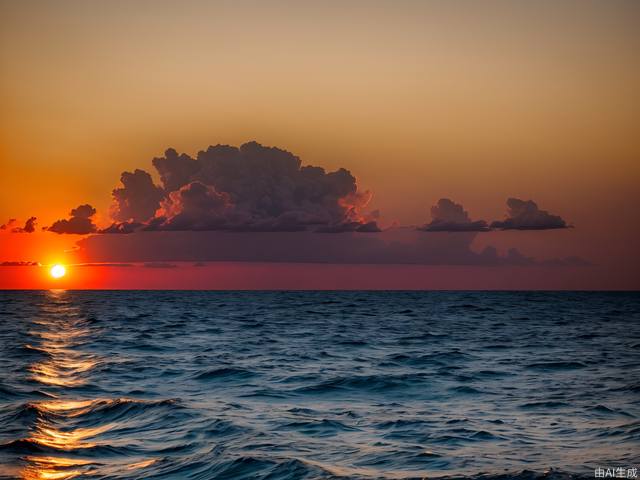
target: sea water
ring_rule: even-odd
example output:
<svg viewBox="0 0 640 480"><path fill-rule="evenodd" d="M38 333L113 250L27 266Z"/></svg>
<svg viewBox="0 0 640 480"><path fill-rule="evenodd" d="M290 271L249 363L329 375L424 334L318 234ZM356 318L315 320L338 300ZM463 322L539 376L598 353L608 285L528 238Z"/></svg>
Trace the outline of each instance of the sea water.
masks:
<svg viewBox="0 0 640 480"><path fill-rule="evenodd" d="M4 478L175 479L423 478L447 476L504 478L571 477L593 478L597 468L640 468L640 297L639 293L451 292L358 292L0 291L0 475Z"/></svg>

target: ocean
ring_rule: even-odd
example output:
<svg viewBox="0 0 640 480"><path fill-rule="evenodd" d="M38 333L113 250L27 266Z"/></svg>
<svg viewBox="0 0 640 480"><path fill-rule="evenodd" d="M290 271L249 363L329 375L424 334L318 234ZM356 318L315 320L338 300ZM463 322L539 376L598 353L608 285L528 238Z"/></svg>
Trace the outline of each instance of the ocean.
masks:
<svg viewBox="0 0 640 480"><path fill-rule="evenodd" d="M0 293L0 477L27 479L283 479L368 478L593 478L599 469L621 468L630 475L640 466L640 293L550 292L335 292L61 291L4 291Z"/></svg>

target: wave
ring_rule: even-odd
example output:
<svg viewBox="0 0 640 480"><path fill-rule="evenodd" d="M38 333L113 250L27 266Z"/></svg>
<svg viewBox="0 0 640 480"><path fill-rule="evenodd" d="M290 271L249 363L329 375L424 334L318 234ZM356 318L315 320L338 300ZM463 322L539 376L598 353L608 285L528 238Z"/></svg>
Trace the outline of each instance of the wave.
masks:
<svg viewBox="0 0 640 480"><path fill-rule="evenodd" d="M383 375L374 375L343 377L337 377L312 385L302 387L295 389L295 393L310 394L321 394L332 393L342 390L348 390L377 392L403 388L410 386L414 386L425 381L427 374L421 373L413 374Z"/></svg>
<svg viewBox="0 0 640 480"><path fill-rule="evenodd" d="M635 417L632 414L620 409L616 409L610 408L604 405L599 404L588 408L589 411L594 412L598 414L611 415L616 416L614 415L619 415L627 417Z"/></svg>
<svg viewBox="0 0 640 480"><path fill-rule="evenodd" d="M6 385L0 384L0 398L8 400L10 399L33 398L56 398L55 394L50 393L42 390L36 389L32 389L28 390L21 388L13 386L10 387Z"/></svg>
<svg viewBox="0 0 640 480"><path fill-rule="evenodd" d="M473 356L456 350L433 353L416 356L404 353L398 353L390 355L386 358L389 361L410 365L429 366L431 365L446 366L468 361L473 359Z"/></svg>
<svg viewBox="0 0 640 480"><path fill-rule="evenodd" d="M125 456L139 455L142 451L132 446L115 446L107 444L83 446L76 447L71 450L58 448L46 444L35 439L26 438L11 441L0 445L0 452L17 454L18 455L33 455L37 454L54 455L58 455L62 453L69 453L84 457L98 457Z"/></svg>
<svg viewBox="0 0 640 480"><path fill-rule="evenodd" d="M562 408L571 406L568 402L545 400L547 401L542 401L528 402L521 405L520 404L520 408L525 409L544 409L542 410Z"/></svg>
<svg viewBox="0 0 640 480"><path fill-rule="evenodd" d="M223 368L218 368L199 373L194 376L195 379L207 381L225 379L223 380L236 379L244 379L252 377L256 374L255 373L245 369L230 367L221 367Z"/></svg>
<svg viewBox="0 0 640 480"><path fill-rule="evenodd" d="M539 362L526 365L526 368L534 370L568 370L586 368L587 366L585 363L576 361L571 362L563 361L554 361L550 362Z"/></svg>
<svg viewBox="0 0 640 480"><path fill-rule="evenodd" d="M450 388L449 391L454 393L468 395L476 395L486 393L486 392L480 390L469 386L464 385L462 386L458 386Z"/></svg>
<svg viewBox="0 0 640 480"><path fill-rule="evenodd" d="M345 423L335 420L321 419L323 420L314 420L296 421L284 424L277 427L277 430L294 430L307 435L326 436L336 435L342 432L348 432L359 431L360 429L345 424Z"/></svg>

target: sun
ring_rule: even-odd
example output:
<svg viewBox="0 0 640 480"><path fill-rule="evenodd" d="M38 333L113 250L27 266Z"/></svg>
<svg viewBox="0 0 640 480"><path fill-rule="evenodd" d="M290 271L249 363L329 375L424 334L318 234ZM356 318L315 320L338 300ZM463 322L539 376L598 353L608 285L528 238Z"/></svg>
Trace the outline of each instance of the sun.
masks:
<svg viewBox="0 0 640 480"><path fill-rule="evenodd" d="M59 278L63 277L66 273L66 269L63 265L59 264L56 264L51 267L50 271L50 275L54 278Z"/></svg>

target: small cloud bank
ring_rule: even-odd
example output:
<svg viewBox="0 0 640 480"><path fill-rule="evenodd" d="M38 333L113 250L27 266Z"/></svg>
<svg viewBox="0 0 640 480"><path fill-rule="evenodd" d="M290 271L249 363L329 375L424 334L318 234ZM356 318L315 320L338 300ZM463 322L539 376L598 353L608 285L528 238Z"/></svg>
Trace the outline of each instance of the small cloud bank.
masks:
<svg viewBox="0 0 640 480"><path fill-rule="evenodd" d="M16 226L17 224L17 219L13 218L8 220L5 224L0 225L0 230L7 230L13 233L33 233L36 229L37 221L36 217L33 216L27 219L23 227Z"/></svg>
<svg viewBox="0 0 640 480"><path fill-rule="evenodd" d="M472 250L471 245L478 232L455 232L450 235L427 235L412 228L392 228L374 235L364 235L354 232L348 232L341 235L320 235L313 231L293 232L255 232L250 235L241 232L219 231L182 231L136 232L129 235L93 235L79 241L77 255L82 262L146 262L146 267L171 268L172 262L273 262L296 263L453 265L515 266L538 265L542 263L513 249L500 256L495 248L489 246L479 253ZM576 265L566 260L552 260L555 265Z"/></svg>
<svg viewBox="0 0 640 480"><path fill-rule="evenodd" d="M71 210L69 219L63 219L55 221L52 225L47 228L50 231L60 234L81 234L79 235L94 233L97 231L97 227L93 222L92 218L96 213L96 209L88 204L78 206L77 208Z"/></svg>
<svg viewBox="0 0 640 480"><path fill-rule="evenodd" d="M13 218L11 218L5 223L1 225L0 226L0 230L10 230L14 227L13 226L17 224L17 219Z"/></svg>
<svg viewBox="0 0 640 480"><path fill-rule="evenodd" d="M370 193L358 190L355 177L343 167L331 173L317 166L303 166L300 158L285 150L249 142L239 147L216 145L198 153L196 158L168 149L163 157L153 159L153 164L161 179L162 186L154 185L149 173L142 170L122 173L121 179L122 187L113 190L113 205L110 213L115 222L99 233L131 233L138 230L155 231L217 231L287 232L313 230L331 233L380 231L373 216L362 213L372 197Z"/></svg>
<svg viewBox="0 0 640 480"><path fill-rule="evenodd" d="M0 262L0 267L31 267L36 266L38 267L42 265L38 262L32 261L2 261L4 262Z"/></svg>
<svg viewBox="0 0 640 480"><path fill-rule="evenodd" d="M447 198L441 198L437 204L431 207L431 216L432 220L430 223L418 229L422 231L433 232L485 232L490 230L485 220L473 221L470 219L467 211L465 211L462 205L458 204Z"/></svg>
<svg viewBox="0 0 640 480"><path fill-rule="evenodd" d="M33 233L35 230L36 225L37 221L36 217L32 216L27 220L22 228L18 228L13 230L14 232L21 233Z"/></svg>
<svg viewBox="0 0 640 480"><path fill-rule="evenodd" d="M559 216L551 214L547 211L539 209L537 204L531 200L524 201L516 198L507 199L508 215L505 220L492 222L491 228L506 230L535 230L558 229L569 228L569 225Z"/></svg>

